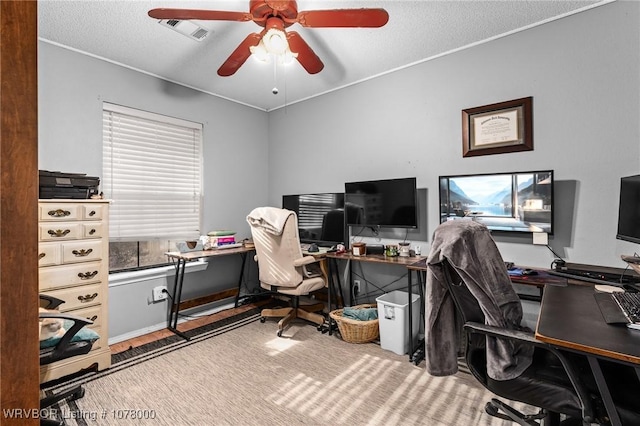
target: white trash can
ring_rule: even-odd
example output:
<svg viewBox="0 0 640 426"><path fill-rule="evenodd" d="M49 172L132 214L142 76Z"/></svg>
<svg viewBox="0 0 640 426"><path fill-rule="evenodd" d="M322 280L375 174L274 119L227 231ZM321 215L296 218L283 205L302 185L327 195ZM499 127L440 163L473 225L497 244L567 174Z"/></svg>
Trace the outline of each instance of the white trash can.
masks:
<svg viewBox="0 0 640 426"><path fill-rule="evenodd" d="M403 355L408 353L410 341L408 336L409 322L409 316L408 309L409 303L408 292L396 290L385 294L376 298L378 310L380 337L380 344L382 349L393 351L396 354ZM417 337L419 331L420 311L419 295L412 293L412 332L414 341Z"/></svg>

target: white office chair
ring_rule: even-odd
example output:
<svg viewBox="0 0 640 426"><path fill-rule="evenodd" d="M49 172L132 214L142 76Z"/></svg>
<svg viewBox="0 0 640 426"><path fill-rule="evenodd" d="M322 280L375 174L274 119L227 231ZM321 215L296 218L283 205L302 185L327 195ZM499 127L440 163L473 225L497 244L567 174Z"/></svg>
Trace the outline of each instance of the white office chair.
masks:
<svg viewBox="0 0 640 426"><path fill-rule="evenodd" d="M265 321L267 317L282 317L278 324L277 336L282 336L283 328L295 318L302 318L321 327L326 319L323 315L315 313L324 309L324 303L317 303L310 305L300 306L300 296L307 295L326 286L328 280L323 274L313 273L307 269L307 265L318 262L313 256L304 256L301 249L296 214L289 210L270 207L260 207L253 210L247 217L247 221L250 225L256 252L256 259L258 263L260 284L262 288L291 298L292 306L285 308L263 309L261 313L261 322Z"/></svg>

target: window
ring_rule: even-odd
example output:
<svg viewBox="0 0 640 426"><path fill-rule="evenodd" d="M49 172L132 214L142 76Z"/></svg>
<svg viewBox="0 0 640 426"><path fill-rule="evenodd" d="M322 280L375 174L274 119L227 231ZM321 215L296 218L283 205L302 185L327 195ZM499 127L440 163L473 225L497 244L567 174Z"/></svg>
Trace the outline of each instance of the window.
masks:
<svg viewBox="0 0 640 426"><path fill-rule="evenodd" d="M112 201L110 212L110 272L150 267L168 263L164 252L175 249L175 242L187 239L196 239L200 236L201 210L202 128L201 124L111 104L103 103L103 190L105 198Z"/></svg>

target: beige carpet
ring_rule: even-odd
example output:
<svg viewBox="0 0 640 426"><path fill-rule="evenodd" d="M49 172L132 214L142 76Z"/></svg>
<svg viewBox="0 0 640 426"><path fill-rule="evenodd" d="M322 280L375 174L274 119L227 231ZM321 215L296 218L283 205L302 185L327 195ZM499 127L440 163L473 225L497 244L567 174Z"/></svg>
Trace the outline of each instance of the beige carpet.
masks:
<svg viewBox="0 0 640 426"><path fill-rule="evenodd" d="M348 344L336 337L318 332L314 326L296 322L278 339L274 322L254 322L89 381L85 384L86 396L70 404L79 411L70 411L69 405L61 408L69 425L304 425L506 425L510 424L484 414L483 407L492 396L468 374L462 373L446 378L432 377L425 372L424 363L416 367L407 357L383 350L376 344Z"/></svg>

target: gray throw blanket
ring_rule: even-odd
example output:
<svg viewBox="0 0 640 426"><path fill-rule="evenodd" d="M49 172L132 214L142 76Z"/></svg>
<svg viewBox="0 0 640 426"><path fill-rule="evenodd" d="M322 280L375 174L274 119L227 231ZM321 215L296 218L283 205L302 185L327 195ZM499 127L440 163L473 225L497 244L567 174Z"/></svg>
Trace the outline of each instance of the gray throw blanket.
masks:
<svg viewBox="0 0 640 426"><path fill-rule="evenodd" d="M456 220L443 223L435 230L428 260L426 314L426 368L431 375L440 376L455 374L458 370L457 361L461 329L456 323L455 305L444 283L445 279L442 262L446 259L455 270L478 302L485 316L485 324L504 328L521 330L522 310L521 303L513 288L501 255L487 228L482 224L469 220ZM531 363L533 346L487 336L487 375L496 380L508 380L519 376Z"/></svg>

